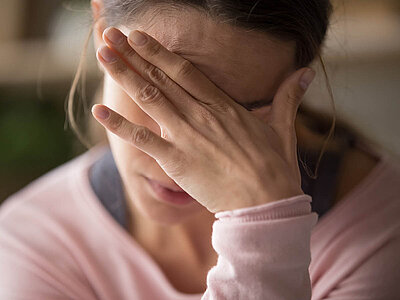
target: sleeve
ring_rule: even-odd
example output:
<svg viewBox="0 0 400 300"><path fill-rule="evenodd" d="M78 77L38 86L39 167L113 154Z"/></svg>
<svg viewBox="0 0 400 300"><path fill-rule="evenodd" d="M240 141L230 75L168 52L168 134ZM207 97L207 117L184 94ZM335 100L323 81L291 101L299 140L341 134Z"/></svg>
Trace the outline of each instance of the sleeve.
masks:
<svg viewBox="0 0 400 300"><path fill-rule="evenodd" d="M218 299L270 299L295 299L300 300L311 299L311 284L308 270L311 259L310 246L311 231L317 220L317 215L311 212L311 197L307 195L301 195L258 206L217 213L214 217L218 219L213 223L212 244L218 255L217 264L207 274L207 289L201 300Z"/></svg>

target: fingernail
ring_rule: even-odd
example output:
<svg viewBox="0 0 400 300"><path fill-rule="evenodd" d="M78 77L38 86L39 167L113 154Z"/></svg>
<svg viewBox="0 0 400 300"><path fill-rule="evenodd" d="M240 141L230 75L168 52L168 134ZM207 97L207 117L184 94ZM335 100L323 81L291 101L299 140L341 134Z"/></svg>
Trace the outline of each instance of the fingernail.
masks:
<svg viewBox="0 0 400 300"><path fill-rule="evenodd" d="M129 36L129 39L136 45L141 46L139 45L144 45L147 40L147 37L138 31L134 30L136 31L131 32Z"/></svg>
<svg viewBox="0 0 400 300"><path fill-rule="evenodd" d="M110 27L106 29L104 33L106 37L110 40L110 42L116 45L118 45L122 43L124 39L124 36L120 31L113 27Z"/></svg>
<svg viewBox="0 0 400 300"><path fill-rule="evenodd" d="M308 90L307 89L313 80L316 74L314 70L310 69L306 70L302 76L301 76L299 84L304 90Z"/></svg>
<svg viewBox="0 0 400 300"><path fill-rule="evenodd" d="M108 110L101 106L93 106L92 111L92 112L95 116L96 117L103 120L107 119L110 115L110 112Z"/></svg>
<svg viewBox="0 0 400 300"><path fill-rule="evenodd" d="M117 60L117 56L116 55L111 49L106 46L102 46L104 47L99 48L98 52L105 61L109 63L113 62Z"/></svg>

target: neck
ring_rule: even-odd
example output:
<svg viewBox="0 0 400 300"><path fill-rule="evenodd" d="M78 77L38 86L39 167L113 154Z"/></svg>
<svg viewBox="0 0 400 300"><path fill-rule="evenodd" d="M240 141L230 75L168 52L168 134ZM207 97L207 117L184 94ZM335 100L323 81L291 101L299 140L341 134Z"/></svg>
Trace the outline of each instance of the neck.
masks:
<svg viewBox="0 0 400 300"><path fill-rule="evenodd" d="M178 259L181 263L190 261L190 263L199 266L210 265L210 262L215 263L216 254L211 245L212 224L215 220L214 214L205 209L191 217L184 222L178 224L170 225L161 224L144 215L132 204L130 208L131 217L129 226L130 232L134 239L149 253L157 260L170 261Z"/></svg>

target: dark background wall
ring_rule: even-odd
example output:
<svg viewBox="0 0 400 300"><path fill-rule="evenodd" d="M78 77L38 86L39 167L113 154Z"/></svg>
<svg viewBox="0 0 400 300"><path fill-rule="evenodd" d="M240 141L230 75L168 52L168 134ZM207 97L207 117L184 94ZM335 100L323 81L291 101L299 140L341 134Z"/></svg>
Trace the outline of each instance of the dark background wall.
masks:
<svg viewBox="0 0 400 300"><path fill-rule="evenodd" d="M80 53L90 22L88 8L89 1L33 0L2 0L0 6L0 44L0 203L10 195L23 187L41 175L71 159L86 150L76 138L70 128L66 126L65 101L69 91ZM87 84L88 98L92 97L98 81L92 59L92 65ZM79 92L77 96L78 102L80 97Z"/></svg>

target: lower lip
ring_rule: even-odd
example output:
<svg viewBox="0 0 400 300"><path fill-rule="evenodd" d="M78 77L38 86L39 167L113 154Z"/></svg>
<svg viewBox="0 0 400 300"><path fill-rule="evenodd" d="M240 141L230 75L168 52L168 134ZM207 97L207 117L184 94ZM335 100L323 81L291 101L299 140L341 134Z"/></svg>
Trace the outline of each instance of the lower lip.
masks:
<svg viewBox="0 0 400 300"><path fill-rule="evenodd" d="M179 205L186 205L190 203L196 202L196 200L190 196L190 195L185 192L181 192L173 191L164 187L160 185L156 182L151 180L146 177L145 178L159 199L163 200L165 202L174 204Z"/></svg>

